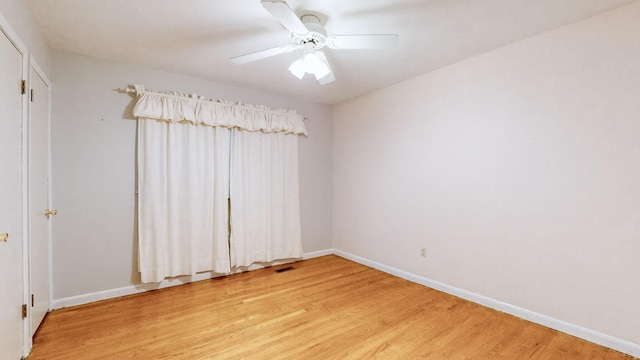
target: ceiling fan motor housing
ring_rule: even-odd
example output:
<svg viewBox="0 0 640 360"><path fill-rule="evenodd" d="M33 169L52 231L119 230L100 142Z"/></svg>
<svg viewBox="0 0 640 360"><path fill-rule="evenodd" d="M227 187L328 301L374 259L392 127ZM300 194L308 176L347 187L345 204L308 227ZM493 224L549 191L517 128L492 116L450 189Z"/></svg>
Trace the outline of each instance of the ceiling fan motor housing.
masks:
<svg viewBox="0 0 640 360"><path fill-rule="evenodd" d="M301 20L305 26L309 31L305 34L292 34L292 40L293 44L303 46L308 44L312 44L315 51L322 48L326 45L327 41L327 33L323 26L320 24L320 20L317 16L313 15L302 15Z"/></svg>

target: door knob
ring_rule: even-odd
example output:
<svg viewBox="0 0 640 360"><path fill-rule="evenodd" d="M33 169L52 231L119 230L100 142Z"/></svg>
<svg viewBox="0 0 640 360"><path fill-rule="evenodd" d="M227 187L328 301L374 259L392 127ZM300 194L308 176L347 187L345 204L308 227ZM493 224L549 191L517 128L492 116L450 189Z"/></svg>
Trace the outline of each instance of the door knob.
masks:
<svg viewBox="0 0 640 360"><path fill-rule="evenodd" d="M52 210L48 209L46 209L44 213L44 214L48 220L51 215L57 215L57 210L53 209Z"/></svg>
<svg viewBox="0 0 640 360"><path fill-rule="evenodd" d="M9 237L9 234L7 233L3 233L1 234L0 235L0 242L7 242Z"/></svg>

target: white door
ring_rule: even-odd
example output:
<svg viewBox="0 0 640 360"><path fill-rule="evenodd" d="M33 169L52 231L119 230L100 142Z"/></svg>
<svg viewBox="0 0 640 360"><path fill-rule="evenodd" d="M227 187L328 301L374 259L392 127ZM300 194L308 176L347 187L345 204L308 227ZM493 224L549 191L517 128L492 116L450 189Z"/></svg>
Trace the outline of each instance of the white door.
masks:
<svg viewBox="0 0 640 360"><path fill-rule="evenodd" d="M50 286L49 241L49 221L44 212L49 209L49 151L50 147L49 88L48 83L32 65L30 72L30 80L31 90L30 95L29 134L29 241L30 256L29 261L30 271L31 331L30 335L33 336L49 309Z"/></svg>
<svg viewBox="0 0 640 360"><path fill-rule="evenodd" d="M21 131L22 119L22 95L20 90L22 79L23 56L0 29L0 359L17 360L22 357L23 325L21 308L23 296L22 209L22 135Z"/></svg>

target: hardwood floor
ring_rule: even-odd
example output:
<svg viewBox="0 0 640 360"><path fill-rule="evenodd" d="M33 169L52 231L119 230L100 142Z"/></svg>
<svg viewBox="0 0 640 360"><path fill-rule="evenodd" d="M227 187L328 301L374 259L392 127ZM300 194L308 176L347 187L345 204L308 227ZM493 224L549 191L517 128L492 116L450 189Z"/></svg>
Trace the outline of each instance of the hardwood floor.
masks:
<svg viewBox="0 0 640 360"><path fill-rule="evenodd" d="M632 359L632 357L378 271L335 256L327 256L285 265L54 311L48 315L34 340L34 348L27 360L52 359L376 359L622 359ZM293 270L278 272L273 270L294 266Z"/></svg>

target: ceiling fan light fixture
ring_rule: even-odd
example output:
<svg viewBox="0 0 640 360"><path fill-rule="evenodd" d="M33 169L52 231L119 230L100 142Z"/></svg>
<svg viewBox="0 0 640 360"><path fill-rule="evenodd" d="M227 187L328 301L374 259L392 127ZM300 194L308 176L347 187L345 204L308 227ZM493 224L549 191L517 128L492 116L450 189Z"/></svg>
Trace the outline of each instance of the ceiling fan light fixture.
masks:
<svg viewBox="0 0 640 360"><path fill-rule="evenodd" d="M312 74L316 76L316 78L320 78L326 76L330 71L328 64L321 59L319 55L317 55L321 52L313 52L315 53L306 54L303 59L304 64L306 72Z"/></svg>
<svg viewBox="0 0 640 360"><path fill-rule="evenodd" d="M288 70L299 79L302 79L306 73L313 74L318 79L325 77L331 72L331 70L325 55L320 51L313 52L308 52L301 58L292 63Z"/></svg>

